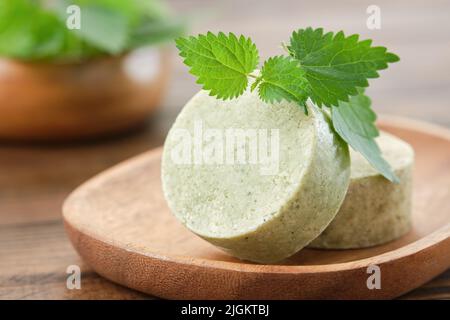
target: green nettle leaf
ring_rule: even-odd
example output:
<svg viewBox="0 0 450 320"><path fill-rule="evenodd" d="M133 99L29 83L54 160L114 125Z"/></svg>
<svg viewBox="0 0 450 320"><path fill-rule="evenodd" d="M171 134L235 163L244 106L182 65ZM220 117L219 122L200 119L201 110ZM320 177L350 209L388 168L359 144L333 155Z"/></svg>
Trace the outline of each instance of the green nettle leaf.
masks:
<svg viewBox="0 0 450 320"><path fill-rule="evenodd" d="M177 37L182 34L185 27L185 23L181 21L170 21L144 21L138 26L133 31L129 36L129 47L134 48L157 44L171 38L173 39Z"/></svg>
<svg viewBox="0 0 450 320"><path fill-rule="evenodd" d="M367 79L379 77L377 70L387 69L388 64L399 60L397 55L387 52L386 47L373 47L371 40L359 41L359 35L353 35L346 37L342 31L334 35L332 32L324 33L322 28L316 29L308 28L298 30L292 34L288 48L290 55L299 60L302 68L306 73L306 77L309 83L308 91L311 98L319 107L323 105L329 106L338 105L339 101L348 101L350 95L357 95L357 87L368 87Z"/></svg>
<svg viewBox="0 0 450 320"><path fill-rule="evenodd" d="M224 100L233 98L242 94L248 86L248 77L257 67L259 58L257 49L250 39L243 36L237 37L232 33L226 35L220 32L217 36L208 31L207 35L199 35L195 37L178 38L175 43L180 51L180 56L184 58L184 63L190 67L190 73L198 77L197 83L202 84L204 90L209 90L211 95Z"/></svg>
<svg viewBox="0 0 450 320"><path fill-rule="evenodd" d="M242 36L238 38L231 32L228 36L223 33L202 35L195 37L179 38L176 43L185 64L190 67L190 72L198 78L197 82L203 85L203 89L210 91L210 95L223 99L230 99L240 96L248 86L248 77L256 78L250 87L252 91L258 89L259 97L268 104L285 100L302 105L307 114L306 102L309 97L319 108L323 105L331 108L332 122L335 130L347 144L364 156L374 168L390 181L397 182L397 178L383 157L375 139L380 133L375 125L376 115L371 108L371 101L364 93L364 87L368 87L368 79L378 77L378 70L387 68L389 63L398 61L399 58L382 47L371 47L371 40L358 41L358 35L346 37L342 31L335 35L330 32L324 34L322 29L307 28L293 33L290 45L286 48L290 56L274 56L265 61L258 77L252 74L258 63L258 52L251 40Z"/></svg>
<svg viewBox="0 0 450 320"><path fill-rule="evenodd" d="M116 54L122 51L127 43L128 31L128 26L126 17L119 13L108 8L92 5L81 6L81 28L77 32L85 41L111 54Z"/></svg>
<svg viewBox="0 0 450 320"><path fill-rule="evenodd" d="M57 18L46 12L37 10L29 2L22 0L14 1L2 1L0 4L0 54L22 58L30 56L34 58L44 58L51 55L60 50L63 44L63 36L64 30ZM55 27L59 32L52 32Z"/></svg>
<svg viewBox="0 0 450 320"><path fill-rule="evenodd" d="M332 122L335 130L354 150L360 152L376 170L380 172L384 177L393 182L398 182L398 178L396 177L387 161L383 157L375 139L379 134L378 130L375 125L376 115L371 108L371 100L360 91L359 95L351 96L348 102L340 102L338 106L331 106Z"/></svg>
<svg viewBox="0 0 450 320"><path fill-rule="evenodd" d="M261 71L261 74L252 86L253 91L258 85L259 95L262 100L269 103L278 102L282 100L293 101L303 106L305 103L308 97L306 90L308 84L305 77L305 72L299 68L299 62L289 57L277 56L268 59L264 64Z"/></svg>
<svg viewBox="0 0 450 320"><path fill-rule="evenodd" d="M73 0L41 1L19 0L10 1L0 0L0 56L28 60L52 59L63 60L78 60L105 54L118 54L141 46L158 43L167 40L171 40L183 33L184 24L176 19L172 19L159 0L130 0L126 1L118 0ZM79 5L81 10L81 30L69 30L65 24L68 18L67 7L72 4Z"/></svg>

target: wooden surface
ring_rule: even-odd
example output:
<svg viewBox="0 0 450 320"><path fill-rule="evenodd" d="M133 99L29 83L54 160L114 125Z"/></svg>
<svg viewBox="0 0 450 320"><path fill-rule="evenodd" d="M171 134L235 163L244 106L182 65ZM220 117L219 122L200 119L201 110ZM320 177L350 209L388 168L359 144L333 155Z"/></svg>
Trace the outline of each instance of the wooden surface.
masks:
<svg viewBox="0 0 450 320"><path fill-rule="evenodd" d="M82 185L66 201L63 211L66 228L73 245L83 258L96 272L113 281L149 294L170 299L252 299L384 299L395 298L421 285L450 267L450 170L447 166L450 160L450 131L445 131L446 137L442 137L439 132L433 133L415 122L410 123L393 121L380 127L410 143L415 151L413 222L412 231L400 239L383 245L357 250L324 250L304 249L295 255L275 265L264 265L244 262L232 257L188 231L171 213L164 198L160 179L161 147L150 151L110 169ZM368 265L377 265L381 268L382 290L370 290L366 287Z"/></svg>
<svg viewBox="0 0 450 320"><path fill-rule="evenodd" d="M95 274L77 255L67 240L61 220L61 207L63 199L78 185L95 174L121 161L162 144L167 130L181 107L198 88L196 83L173 53L175 67L171 76L171 87L158 114L144 127L127 135L84 143L60 145L30 145L1 142L0 147L0 298L40 298L57 299L102 298L121 299L150 297L113 284ZM401 115L429 121L450 127L450 35L449 2L445 0L427 1L377 1L382 13L382 30L370 30L366 28L366 8L373 1L300 1L294 0L264 1L250 0L246 1L230 0L225 1L173 0L176 11L183 13L196 11L193 32L221 30L248 34L255 40L263 57L282 52L277 43L287 39L291 30L298 27L310 25L336 30L343 29L373 38L376 43L385 45L401 56L401 61L382 73L381 79L372 80L369 92L373 99L375 109L380 112ZM411 299L450 298L450 269L437 278L405 296ZM68 290L65 286L67 265L81 265L82 271L82 290Z"/></svg>

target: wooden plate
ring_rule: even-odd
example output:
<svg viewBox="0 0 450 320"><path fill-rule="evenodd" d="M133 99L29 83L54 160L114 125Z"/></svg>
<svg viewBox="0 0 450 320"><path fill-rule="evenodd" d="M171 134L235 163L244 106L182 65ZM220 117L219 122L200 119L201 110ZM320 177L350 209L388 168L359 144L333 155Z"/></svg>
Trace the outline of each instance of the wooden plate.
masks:
<svg viewBox="0 0 450 320"><path fill-rule="evenodd" d="M192 299L342 299L391 298L396 297L421 285L450 267L450 132L445 129L419 122L389 118L381 123L381 127L412 144L416 153L416 160L414 188L413 230L401 239L384 245L367 249L334 251L305 249L279 265L260 265L240 261L224 253L186 230L170 213L162 193L160 179L160 164L161 148L149 152L127 161L103 173L84 184L71 195L64 205L64 220L70 240L83 259L101 275L113 281L149 294L165 298ZM367 285L367 267L373 263L381 267L381 289L368 290Z"/></svg>

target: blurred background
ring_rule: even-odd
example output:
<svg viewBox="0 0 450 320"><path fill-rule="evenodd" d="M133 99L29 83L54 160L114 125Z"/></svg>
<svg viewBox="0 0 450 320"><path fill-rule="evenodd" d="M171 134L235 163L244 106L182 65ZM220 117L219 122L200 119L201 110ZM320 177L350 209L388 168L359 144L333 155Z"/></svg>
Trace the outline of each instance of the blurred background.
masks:
<svg viewBox="0 0 450 320"><path fill-rule="evenodd" d="M61 206L65 197L82 182L109 167L128 158L161 145L175 117L186 102L199 88L179 57L171 39L181 33L195 34L210 31L229 31L251 37L259 49L261 60L282 52L280 41L288 41L291 32L298 28L310 26L332 31L344 30L347 34L356 33L386 47L400 56L402 60L381 73L381 78L372 80L368 92L378 113L418 119L450 127L450 2L443 0L428 1L348 0L337 1L261 0L169 0L162 3L164 10L140 7L138 11L148 14L138 19L149 23L142 26L135 22L135 42L117 39L118 47L101 41L109 34L118 34L118 25L107 30L105 35L80 35L80 41L69 42L79 50L78 55L64 55L40 48L41 56L33 57L28 46L14 52L6 41L16 44L17 38L2 33L12 22L2 16L11 0L0 0L0 123L0 298L144 298L140 294L103 280L82 263L66 239L61 220ZM66 267L72 264L81 265L84 272L83 285L90 290L70 291L65 288ZM439 291L429 289L449 285L450 274L406 297L439 296ZM369 5L379 6L381 16L381 28L372 30L367 27ZM17 23L35 19L15 11L13 16L25 18ZM95 12L92 21L102 21L103 13ZM96 2L85 0L78 3L85 6ZM50 6L57 1L42 1ZM115 1L101 0L106 3Z"/></svg>

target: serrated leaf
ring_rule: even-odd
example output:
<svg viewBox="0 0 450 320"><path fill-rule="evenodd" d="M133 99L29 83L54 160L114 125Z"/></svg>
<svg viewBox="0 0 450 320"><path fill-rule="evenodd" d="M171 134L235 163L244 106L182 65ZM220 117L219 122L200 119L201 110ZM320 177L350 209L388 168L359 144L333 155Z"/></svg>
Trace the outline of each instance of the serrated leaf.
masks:
<svg viewBox="0 0 450 320"><path fill-rule="evenodd" d="M393 182L399 182L387 161L382 157L382 153L375 140L379 133L375 125L376 116L370 106L371 104L370 99L361 92L355 96L351 96L348 102L339 102L339 106L331 106L332 121L335 131L356 151L360 152L375 169L381 173L384 177Z"/></svg>
<svg viewBox="0 0 450 320"><path fill-rule="evenodd" d="M319 107L323 105L330 106L337 106L339 101L348 101L350 95L357 95L357 87L368 87L368 79L379 77L378 70L386 69L388 64L400 60L395 54L387 52L386 47L373 47L371 40L359 41L359 35L353 35L346 37L342 31L335 34L331 32L324 33L322 28L316 29L308 28L298 30L292 34L288 50L293 57L299 60L309 82L308 90L311 98Z"/></svg>
<svg viewBox="0 0 450 320"><path fill-rule="evenodd" d="M304 106L308 96L306 90L307 82L305 77L305 73L299 66L299 62L289 57L281 56L276 56L268 59L264 64L260 76L255 83L254 87L258 86L259 95L262 100L269 103L276 102L283 100L292 101L296 102L300 105Z"/></svg>
<svg viewBox="0 0 450 320"><path fill-rule="evenodd" d="M233 98L242 94L248 85L248 77L250 73L254 71L258 63L258 52L256 47L250 39L243 36L237 37L232 33L226 35L222 32L217 35L209 32L205 35L178 38L175 43L180 51L180 56L184 58L184 63L190 67L190 73L198 77L197 83L202 85L204 90L209 90L211 95L224 100Z"/></svg>

